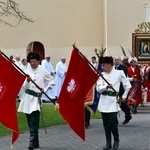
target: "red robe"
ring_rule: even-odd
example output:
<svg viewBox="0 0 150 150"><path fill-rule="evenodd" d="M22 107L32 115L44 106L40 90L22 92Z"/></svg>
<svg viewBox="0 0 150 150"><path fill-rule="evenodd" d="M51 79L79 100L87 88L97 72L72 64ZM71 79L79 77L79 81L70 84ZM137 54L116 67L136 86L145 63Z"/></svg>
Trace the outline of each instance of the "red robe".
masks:
<svg viewBox="0 0 150 150"><path fill-rule="evenodd" d="M142 101L142 97L141 84L141 80L140 69L137 65L135 68L134 73L133 71L131 67L131 66L127 68L128 73L128 77L131 78L136 78L139 82L138 83L134 81L131 81L131 84L132 86L129 93L128 99L128 103L129 105L133 104L137 105L135 104L140 104ZM133 95L133 100L129 99L131 94L133 93L132 90L136 88L137 85L137 90L135 90L135 94L133 94L134 96Z"/></svg>
<svg viewBox="0 0 150 150"><path fill-rule="evenodd" d="M93 98L94 94L93 95L94 91L94 85L89 91L86 96L85 99L84 105L87 110L93 114L94 114L94 113L90 107L88 106L91 105L94 103L94 96Z"/></svg>
<svg viewBox="0 0 150 150"><path fill-rule="evenodd" d="M144 70L144 87L148 89L147 92L147 100L145 101L150 102L150 70L149 72L145 71L149 68L147 67L150 67L150 65L149 65L145 67Z"/></svg>

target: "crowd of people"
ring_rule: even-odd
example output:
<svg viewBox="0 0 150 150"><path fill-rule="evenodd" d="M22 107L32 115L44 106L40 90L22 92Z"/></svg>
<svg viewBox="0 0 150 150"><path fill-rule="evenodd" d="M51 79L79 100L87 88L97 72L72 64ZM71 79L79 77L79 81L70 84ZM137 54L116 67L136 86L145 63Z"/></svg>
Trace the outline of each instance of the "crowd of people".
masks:
<svg viewBox="0 0 150 150"><path fill-rule="evenodd" d="M56 84L55 85L52 89L47 90L46 93L51 99L55 101L59 95L64 79L67 71L66 60L65 56L64 58L63 56L60 61L56 64L56 68L54 70L54 67L51 62L50 59L52 58L48 55L46 55L44 60L43 58L42 62L41 59L39 65L43 66L41 67L43 68L49 72L50 76L52 76L52 78L54 78ZM23 71L25 71L29 66L30 68L30 64L29 61L28 63L26 58L24 58L21 60L20 61L20 56L18 55L15 56L15 59L12 54L10 57L10 60ZM42 102L47 103L45 102L50 102L50 101L43 93L41 98L42 100ZM17 101L21 102L20 101L23 93L22 87L17 97ZM45 86L47 86L47 82L45 82Z"/></svg>
<svg viewBox="0 0 150 150"><path fill-rule="evenodd" d="M92 56L90 61L92 65L96 68L100 68L99 71L102 75L91 89L85 98L85 103L87 99L92 98L91 94L94 95L94 88L99 95L98 110L102 113L103 124L105 132L106 138L106 144L103 150L108 150L112 148L115 150L117 150L119 146L118 118L117 117L119 111L122 110L125 115L125 119L121 124L127 124L132 118L132 113L135 114L138 112L138 106L140 103L143 107L143 101L150 102L150 65L142 66L137 63L137 58L124 56L120 57L110 57L112 56L99 57L98 63L96 60L96 56ZM21 100L19 106L18 111L26 114L27 120L29 126L30 132L29 150L32 150L39 147L38 131L39 125L39 117L41 108L41 104L39 102L39 96L42 100L46 101L49 99L41 92L44 92L55 102L60 93L62 85L64 81L66 75L67 69L66 62L66 58L62 57L60 61L56 65L55 70L50 60L52 58L48 55L41 61L39 53L34 52L28 53L27 59L23 59L20 62L20 58L17 54L15 58L11 55L10 58L14 63L28 75L17 97ZM88 102L85 106L85 128L88 128L90 125L90 118L91 114L87 106L94 105ZM32 80L41 87L39 90L31 81ZM112 145L111 133L115 139L112 147ZM118 102L118 97L121 99L119 104ZM108 83L103 79L105 78L108 82Z"/></svg>
<svg viewBox="0 0 150 150"><path fill-rule="evenodd" d="M96 83L96 89L100 96L99 99L98 110L101 112L103 121L103 125L105 132L106 140L106 144L103 149L104 150L108 150L112 148L114 149L112 150L117 150L119 146L119 142L118 121L117 115L120 110L124 111L125 116L125 120L121 123L123 124L127 124L132 118L132 114L136 114L138 111L138 107L139 105L144 106L143 101L146 102L150 102L150 65L148 64L144 65L138 64L138 61L136 57L130 57L126 56L118 57L111 57L105 56L107 57L101 57L100 56L99 61L96 65L96 60L94 66L100 66L101 66L101 72L102 74ZM86 109L85 112L85 127L88 128L90 120L90 114L87 113L88 109ZM111 134L112 134L114 138L114 142L112 147L112 143ZM119 104L117 103L118 95L121 99ZM104 77L108 82L108 83L103 79ZM92 60L90 64L93 64Z"/></svg>

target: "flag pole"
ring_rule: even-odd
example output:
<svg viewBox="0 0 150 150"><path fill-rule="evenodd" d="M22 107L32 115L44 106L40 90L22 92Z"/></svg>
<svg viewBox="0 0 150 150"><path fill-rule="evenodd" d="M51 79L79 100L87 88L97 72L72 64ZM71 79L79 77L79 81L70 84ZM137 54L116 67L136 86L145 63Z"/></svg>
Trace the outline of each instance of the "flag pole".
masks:
<svg viewBox="0 0 150 150"><path fill-rule="evenodd" d="M97 72L98 75L102 77L107 84L110 85L110 84L103 76L90 62L88 60L79 50L75 45L74 43L73 48L75 48L84 58L85 59L87 60L89 64L92 68L93 69ZM114 88L114 92L117 92L115 90Z"/></svg>
<svg viewBox="0 0 150 150"><path fill-rule="evenodd" d="M97 74L101 76L100 72L92 65L89 61L79 50L75 45L75 44L74 42L73 48L77 50L80 54L81 56L82 54L82 56L89 64L92 68L93 70L94 68L94 72L95 70Z"/></svg>
<svg viewBox="0 0 150 150"><path fill-rule="evenodd" d="M103 80L109 85L111 85L103 76L90 62L88 60L79 50L75 45L75 44L74 42L73 48L77 50L84 58L85 59L86 59L92 68L93 69L95 70L100 77L102 77ZM121 102L121 97L117 94L119 94L112 86L112 90L116 93L117 97L117 101L119 105ZM118 98L119 96L119 100Z"/></svg>
<svg viewBox="0 0 150 150"><path fill-rule="evenodd" d="M21 69L12 61L11 62L10 58L1 51L0 52L0 53L12 63L17 69L27 77L30 76L28 75ZM55 102L53 101L52 100L45 92L41 92L52 102L55 106ZM31 78L31 82L41 91L41 89Z"/></svg>

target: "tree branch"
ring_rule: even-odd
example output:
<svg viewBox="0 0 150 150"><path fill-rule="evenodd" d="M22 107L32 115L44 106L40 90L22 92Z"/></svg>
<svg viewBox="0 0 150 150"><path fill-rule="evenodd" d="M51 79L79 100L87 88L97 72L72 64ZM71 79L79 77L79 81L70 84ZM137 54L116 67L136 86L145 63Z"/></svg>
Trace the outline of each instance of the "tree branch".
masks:
<svg viewBox="0 0 150 150"><path fill-rule="evenodd" d="M1 1L0 2L0 23L2 23L11 27L13 26L14 27L18 26L21 22L25 20L25 21L30 22L35 22L30 18L29 18L23 14L25 13L19 10L19 4L17 3L13 0L7 0L7 2ZM10 21L10 17L15 20L15 24L11 23ZM9 17L9 22L8 20Z"/></svg>

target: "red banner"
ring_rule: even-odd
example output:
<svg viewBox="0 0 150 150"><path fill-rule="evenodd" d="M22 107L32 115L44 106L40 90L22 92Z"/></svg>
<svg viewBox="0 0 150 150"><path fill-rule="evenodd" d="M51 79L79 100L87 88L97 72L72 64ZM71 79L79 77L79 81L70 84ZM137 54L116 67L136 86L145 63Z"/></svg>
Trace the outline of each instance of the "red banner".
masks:
<svg viewBox="0 0 150 150"><path fill-rule="evenodd" d="M16 69L10 61L6 59L0 54L0 75L1 73L0 82L0 121L3 125L12 130L12 144L16 141L19 135L18 125L17 118L16 102L16 98L25 79L25 76Z"/></svg>
<svg viewBox="0 0 150 150"><path fill-rule="evenodd" d="M67 73L59 96L58 101L60 108L59 110L64 119L65 119L73 130L79 137L85 141L85 135L84 116L84 101L87 94L91 88L97 80L99 76L95 70L92 67L90 63L78 50L74 49L73 49L70 60Z"/></svg>

